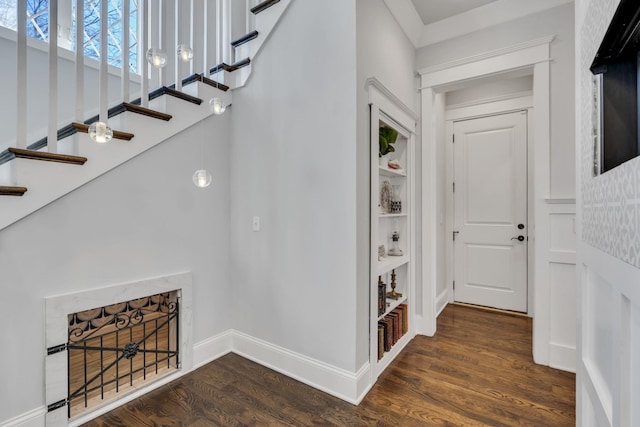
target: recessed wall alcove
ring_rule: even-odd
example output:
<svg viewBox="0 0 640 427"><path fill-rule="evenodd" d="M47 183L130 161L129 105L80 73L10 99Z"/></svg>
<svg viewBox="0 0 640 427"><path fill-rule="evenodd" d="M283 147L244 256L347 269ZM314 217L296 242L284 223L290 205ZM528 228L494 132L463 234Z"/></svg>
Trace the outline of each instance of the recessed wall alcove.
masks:
<svg viewBox="0 0 640 427"><path fill-rule="evenodd" d="M193 364L192 325L192 273L182 273L175 275L160 277L45 298L45 339L46 343L45 382L47 411L46 426L78 425L89 420L172 380L183 370L190 370ZM79 388L69 375L78 369L71 362L75 364L87 362L96 365L79 374L91 385L79 394L82 401L84 391L94 389L88 396L88 407L69 394ZM102 390L108 390L108 400L101 397ZM84 342L79 339L86 334L92 339ZM174 343L163 347L160 341L171 342L171 337ZM118 374L113 362L120 359ZM120 390L114 394L116 382ZM86 322L92 323L98 327L87 326ZM150 368L141 368L141 363ZM126 349L118 352L115 348ZM161 363L156 364L156 356Z"/></svg>

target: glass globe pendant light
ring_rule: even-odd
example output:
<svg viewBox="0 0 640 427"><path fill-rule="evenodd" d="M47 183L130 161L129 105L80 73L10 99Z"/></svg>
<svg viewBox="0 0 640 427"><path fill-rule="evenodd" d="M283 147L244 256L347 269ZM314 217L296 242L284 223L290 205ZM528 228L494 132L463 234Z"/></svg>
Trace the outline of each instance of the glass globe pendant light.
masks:
<svg viewBox="0 0 640 427"><path fill-rule="evenodd" d="M91 139L96 142L101 143L106 143L110 141L113 137L113 132L111 128L104 122L94 122L89 126L88 133Z"/></svg>
<svg viewBox="0 0 640 427"><path fill-rule="evenodd" d="M226 109L226 107L223 102L221 98L216 97L209 100L209 107L211 111L212 112L216 115L220 115L224 113Z"/></svg>
<svg viewBox="0 0 640 427"><path fill-rule="evenodd" d="M179 44L177 47L177 54L180 60L184 62L188 62L192 60L193 58L193 50L188 45L184 44Z"/></svg>
<svg viewBox="0 0 640 427"><path fill-rule="evenodd" d="M149 48L146 53L146 58L149 63L153 66L157 68L162 68L166 65L168 60L167 55L163 49L157 48Z"/></svg>
<svg viewBox="0 0 640 427"><path fill-rule="evenodd" d="M195 171L192 177L193 182L197 187L202 188L206 188L211 184L212 180L212 176L204 167L204 142L205 138L204 123L204 119L200 123L202 133L201 146L201 162L200 169Z"/></svg>
<svg viewBox="0 0 640 427"><path fill-rule="evenodd" d="M206 170L202 169L200 169L195 171L192 178L195 185L200 188L204 188L209 186L211 184L212 178L211 174Z"/></svg>

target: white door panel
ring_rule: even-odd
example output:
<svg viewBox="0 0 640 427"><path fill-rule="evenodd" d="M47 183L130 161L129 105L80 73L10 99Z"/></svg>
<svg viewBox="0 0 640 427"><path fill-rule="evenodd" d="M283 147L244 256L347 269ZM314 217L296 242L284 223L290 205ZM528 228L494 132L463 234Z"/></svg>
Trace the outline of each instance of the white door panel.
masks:
<svg viewBox="0 0 640 427"><path fill-rule="evenodd" d="M455 300L475 304L525 312L527 308L527 240L527 206L526 111L464 121L454 123L454 180L455 184L454 205L454 228L457 232L454 247ZM524 241L517 240L517 236L524 236Z"/></svg>

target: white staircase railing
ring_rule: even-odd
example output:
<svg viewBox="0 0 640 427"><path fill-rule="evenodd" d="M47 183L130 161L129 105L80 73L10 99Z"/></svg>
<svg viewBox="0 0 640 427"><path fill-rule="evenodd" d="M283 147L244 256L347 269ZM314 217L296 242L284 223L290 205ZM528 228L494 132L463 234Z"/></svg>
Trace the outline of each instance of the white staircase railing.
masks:
<svg viewBox="0 0 640 427"><path fill-rule="evenodd" d="M47 14L40 10L28 17L31 0L16 1L15 35L0 27L0 36L15 41L15 53L3 52L0 43L0 56L13 58L16 76L16 97L12 100L12 96L0 98L0 111L13 111L14 116L0 117L0 128L9 131L0 136L0 229L5 227L83 184L210 115L207 99L198 107L175 107L173 100L150 99L149 94L161 95L172 91L163 87L171 85L177 91L196 97L218 97L227 105L231 103L231 92L224 92L227 86L232 89L245 85L251 71L251 62L291 0L56 0L47 0ZM87 131L86 126L98 120L109 125L113 130L136 135L132 142L137 148L122 150L95 149L87 137L75 135L76 130ZM112 116L126 110L127 102L173 115L171 124L163 124L165 131L149 132L148 119L140 119L128 112L118 117ZM65 162L65 157L85 156L89 159L80 170L61 169L50 162ZM12 147L28 151L28 159L38 158L33 152L47 152L49 162L36 162L14 158L19 154ZM230 44L234 35L248 33L256 29L259 34L236 47ZM147 52L156 53L151 62L165 64L159 68L147 61ZM49 43L29 37L31 33L60 43ZM256 5L265 8L258 16L249 11ZM44 90L34 90L43 80L47 83ZM99 39L99 57L96 61L96 43ZM7 198L7 194L25 196ZM84 163L73 157L74 164ZM228 68L239 63L235 71Z"/></svg>

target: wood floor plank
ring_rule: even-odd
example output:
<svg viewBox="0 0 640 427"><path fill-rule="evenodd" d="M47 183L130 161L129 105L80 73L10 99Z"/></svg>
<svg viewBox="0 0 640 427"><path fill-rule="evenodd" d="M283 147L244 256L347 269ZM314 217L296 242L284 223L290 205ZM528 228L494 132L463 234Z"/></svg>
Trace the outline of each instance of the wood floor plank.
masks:
<svg viewBox="0 0 640 427"><path fill-rule="evenodd" d="M229 354L177 380L90 422L86 426L336 426L573 426L575 422L575 375L534 364L531 355L531 318L480 310L470 307L449 305L438 318L438 333L433 337L418 336L410 343L382 375L360 405L355 406L236 355Z"/></svg>

